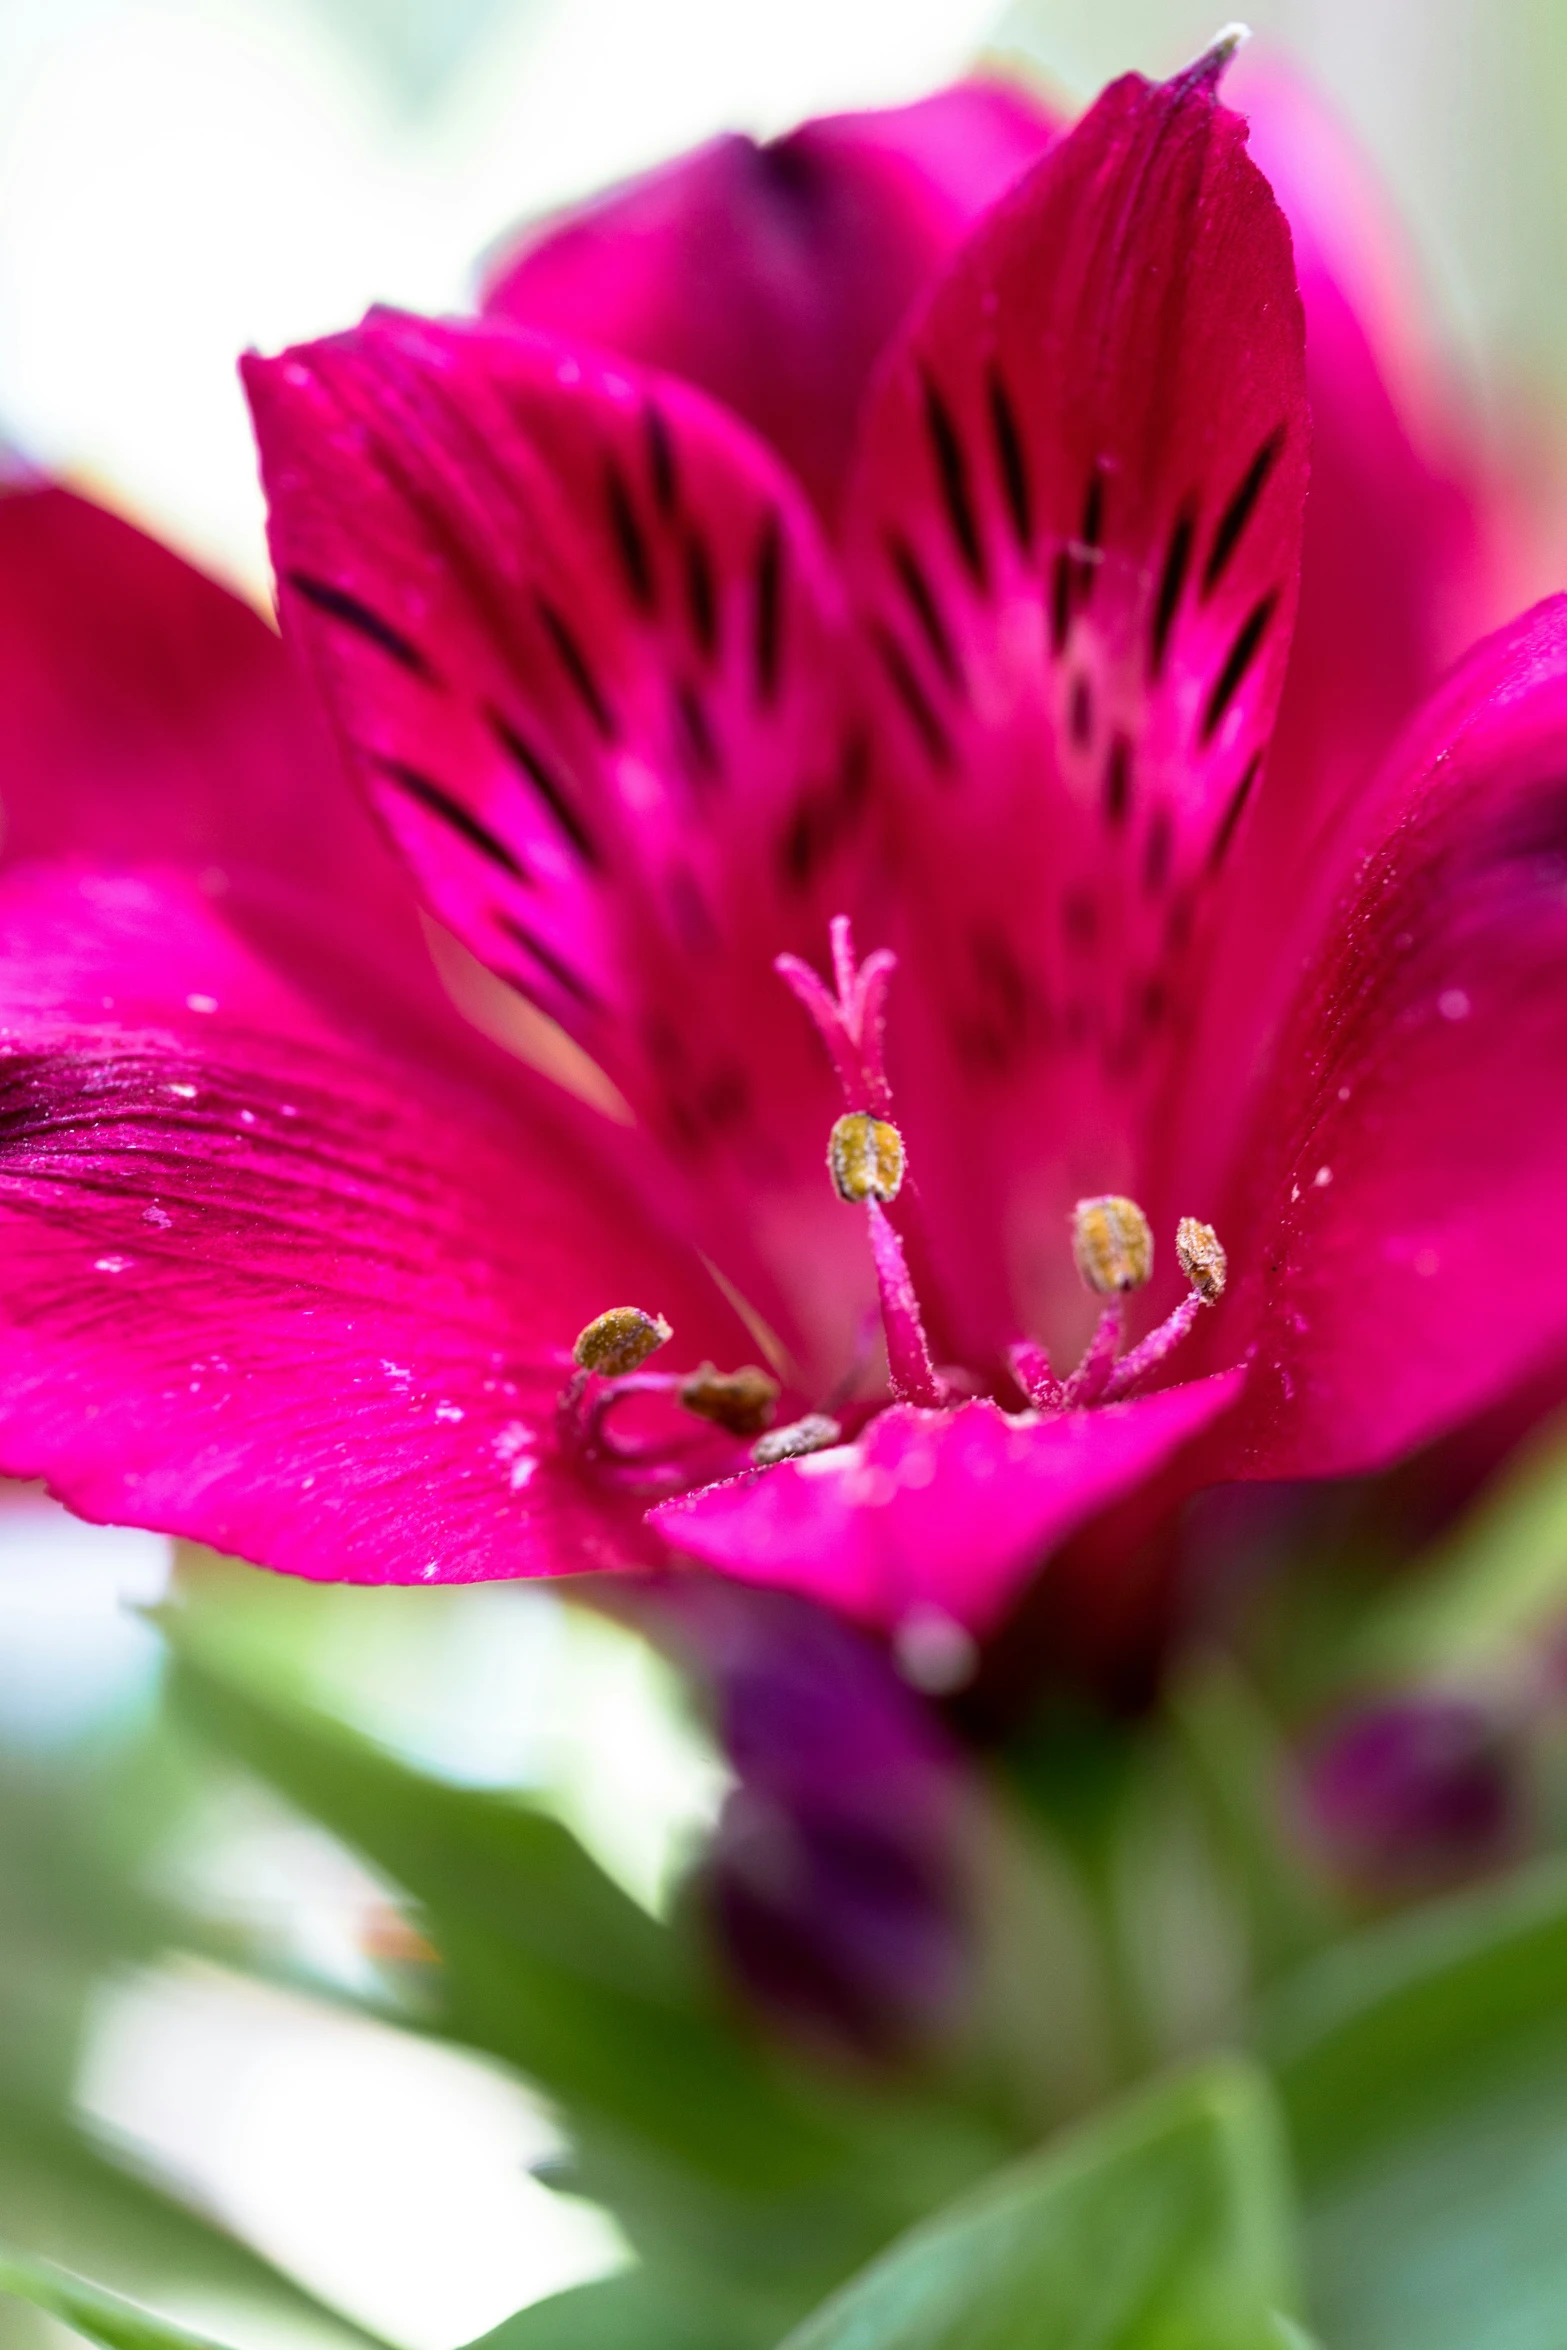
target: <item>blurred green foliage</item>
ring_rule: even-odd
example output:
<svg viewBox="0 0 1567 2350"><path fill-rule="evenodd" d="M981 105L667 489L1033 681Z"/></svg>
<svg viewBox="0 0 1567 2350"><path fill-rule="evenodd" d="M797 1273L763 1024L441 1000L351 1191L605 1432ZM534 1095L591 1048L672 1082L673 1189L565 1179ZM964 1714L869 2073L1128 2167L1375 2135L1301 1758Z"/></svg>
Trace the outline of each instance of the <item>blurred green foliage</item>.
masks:
<svg viewBox="0 0 1567 2350"><path fill-rule="evenodd" d="M1417 1558L1385 1494L1345 1492L1330 1513L1283 1497L1260 1542L1267 1571L1177 1664L1156 1712L1120 1722L1055 1696L972 1768L964 1823L979 1989L965 2028L897 2076L855 2071L774 2043L721 1979L698 1906L678 1884L654 1914L590 1852L556 1786L473 1786L391 1735L408 1685L404 1635L436 1684L447 1667L428 1593L326 1593L195 1558L160 1621L170 1661L159 1705L53 1756L0 1762L0 2234L19 2247L8 2287L99 2341L153 2350L168 2337L28 2263L43 2255L241 2350L366 2339L78 2120L72 2090L101 1986L180 1950L498 2061L550 2100L570 2149L548 2178L614 2212L638 2265L525 2310L487 2338L486 2350L856 2350L1008 2350L1040 2336L1104 2345L1299 2350L1301 2314L1337 2350L1447 2350L1490 2339L1548 2350L1567 2340L1567 1859L1542 1808L1531 1858L1488 1884L1370 1921L1301 1828L1295 1761L1301 1731L1335 1703L1391 1685L1491 1686L1536 1669L1567 1590L1561 1431L1541 1435ZM181 1901L157 1861L216 1786L251 1783L361 1856L403 1914L355 1970L324 1973L288 1936ZM0 2340L30 2342L18 2302Z"/></svg>

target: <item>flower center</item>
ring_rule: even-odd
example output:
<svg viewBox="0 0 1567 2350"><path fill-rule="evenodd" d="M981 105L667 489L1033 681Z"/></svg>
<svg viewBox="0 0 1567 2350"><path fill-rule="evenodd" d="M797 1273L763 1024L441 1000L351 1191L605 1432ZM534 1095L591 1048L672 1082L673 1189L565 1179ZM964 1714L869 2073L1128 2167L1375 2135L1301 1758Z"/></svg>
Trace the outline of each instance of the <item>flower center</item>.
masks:
<svg viewBox="0 0 1567 2350"><path fill-rule="evenodd" d="M716 1471L698 1457L713 1444L713 1433L751 1439L750 1459L762 1468L840 1443L844 1429L832 1411L814 1410L783 1427L771 1426L780 1391L776 1380L752 1364L726 1373L709 1362L688 1373L648 1372L642 1366L674 1335L663 1317L636 1307L613 1307L592 1320L574 1342L572 1373L558 1401L562 1446L598 1475L637 1490L679 1490ZM833 987L800 959L782 954L774 966L815 1024L832 1061L847 1104L828 1135L827 1168L838 1198L865 1211L886 1342L889 1383L894 1400L936 1411L988 1384L957 1371L945 1377L934 1364L904 1244L920 1213L902 1132L894 1121L883 1050L887 994L897 958L884 948L857 962L848 916L830 924ZM1125 1352L1126 1298L1149 1283L1154 1266L1154 1237L1140 1205L1121 1194L1080 1199L1071 1220L1072 1252L1086 1287L1107 1301L1082 1358L1066 1379L1055 1376L1043 1345L1022 1337L1007 1350L1007 1367L1029 1410L1053 1413L1082 1410L1124 1399L1155 1371L1187 1334L1203 1307L1218 1304L1227 1283L1226 1253L1212 1227L1188 1216L1176 1228L1176 1258L1190 1289L1164 1321ZM645 1442L629 1439L611 1424L623 1406L638 1397L662 1400L666 1427ZM671 1437L666 1420L670 1404L709 1431Z"/></svg>
<svg viewBox="0 0 1567 2350"><path fill-rule="evenodd" d="M904 1137L891 1118L892 1100L883 1051L887 991L897 959L885 948L857 963L848 916L838 916L830 926L834 987L830 991L815 970L791 955L780 956L774 966L815 1023L837 1071L847 1106L829 1136L827 1167L842 1200L865 1206L880 1295L894 1398L937 1409L953 1399L954 1386L933 1363L905 1252L904 1235L918 1214L917 1194L909 1182ZM1175 1253L1191 1289L1162 1324L1124 1355L1126 1296L1146 1285L1153 1270L1154 1238L1140 1205L1121 1195L1106 1195L1078 1201L1072 1220L1072 1246L1079 1271L1089 1289L1109 1300L1082 1360L1066 1380L1057 1379L1039 1342L1021 1339L1008 1352L1008 1365L1029 1406L1037 1410L1075 1410L1123 1398L1151 1373L1187 1334L1201 1305L1214 1305L1223 1294L1227 1270L1224 1250L1212 1228L1188 1216L1179 1223ZM901 1198L901 1232L886 1210Z"/></svg>

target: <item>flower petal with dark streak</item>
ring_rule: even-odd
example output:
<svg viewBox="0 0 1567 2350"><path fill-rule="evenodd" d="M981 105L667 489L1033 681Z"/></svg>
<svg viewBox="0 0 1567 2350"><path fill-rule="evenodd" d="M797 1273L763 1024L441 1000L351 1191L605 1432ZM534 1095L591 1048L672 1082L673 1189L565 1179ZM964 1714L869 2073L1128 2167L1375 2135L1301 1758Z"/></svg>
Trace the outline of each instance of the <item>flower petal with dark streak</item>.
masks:
<svg viewBox="0 0 1567 2350"><path fill-rule="evenodd" d="M488 311L680 375L727 404L776 447L830 520L840 502L862 398L879 354L911 303L968 226L1050 144L1056 125L1023 89L998 79L965 81L908 107L817 120L762 146L740 135L718 139L588 203L505 255L485 294Z"/></svg>
<svg viewBox="0 0 1567 2350"><path fill-rule="evenodd" d="M582 1485L551 1450L560 1341L610 1294L648 1295L717 1349L732 1343L732 1324L703 1298L701 1272L649 1238L633 1201L584 1163L563 1132L478 1113L464 1090L422 1086L415 1070L353 1049L221 925L195 885L180 878L70 871L33 863L0 881L0 1209L6 1272L0 1307L0 1472L44 1478L81 1515L181 1534L292 1572L336 1581L440 1581L577 1571L647 1556L639 1509Z"/></svg>
<svg viewBox="0 0 1567 2350"><path fill-rule="evenodd" d="M1077 1300L1057 1243L1062 1220L1084 1189L1147 1190L1148 1113L1191 992L1181 942L1202 919L1265 750L1281 688L1297 591L1308 446L1302 319L1284 217L1245 150L1245 124L1215 99L1213 62L1165 86L1123 78L987 217L931 294L872 399L847 532L855 588L881 655L888 792L900 866L905 973L891 1055L911 1152L935 1220L969 1251L956 1306L966 1360L999 1349L1021 1323L1054 1338Z"/></svg>

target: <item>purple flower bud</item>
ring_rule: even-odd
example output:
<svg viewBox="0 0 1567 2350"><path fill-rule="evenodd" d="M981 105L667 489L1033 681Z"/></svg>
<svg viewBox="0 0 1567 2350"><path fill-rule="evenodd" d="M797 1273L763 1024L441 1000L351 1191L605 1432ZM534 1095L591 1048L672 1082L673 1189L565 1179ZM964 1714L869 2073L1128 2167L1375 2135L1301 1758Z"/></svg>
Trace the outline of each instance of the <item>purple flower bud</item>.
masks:
<svg viewBox="0 0 1567 2350"><path fill-rule="evenodd" d="M1490 1706L1453 1694L1421 1693L1372 1704L1342 1715L1316 1743L1305 1764L1304 1793L1309 1829L1337 1871L1369 1889L1392 1893L1460 1879L1501 1861L1518 1840L1522 1808L1517 1755L1505 1725Z"/></svg>
<svg viewBox="0 0 1567 2350"><path fill-rule="evenodd" d="M698 1888L733 1982L776 2026L837 2056L879 2064L905 2059L957 2022L968 1990L969 1961L959 1849L963 1805L962 1764L929 1711L876 1646L807 1602L693 1578L678 1588L678 1627L684 1645L710 1686L719 1735L739 1777L700 1871Z"/></svg>

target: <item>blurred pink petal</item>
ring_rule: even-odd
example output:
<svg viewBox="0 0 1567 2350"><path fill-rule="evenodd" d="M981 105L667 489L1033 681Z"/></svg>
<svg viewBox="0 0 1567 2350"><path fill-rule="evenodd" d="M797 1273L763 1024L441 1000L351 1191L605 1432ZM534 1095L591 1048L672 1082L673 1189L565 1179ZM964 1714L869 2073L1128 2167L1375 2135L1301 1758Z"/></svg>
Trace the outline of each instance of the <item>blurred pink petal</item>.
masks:
<svg viewBox="0 0 1567 2350"><path fill-rule="evenodd" d="M969 226L1051 142L1056 125L1022 90L1003 81L974 80L905 108L818 120L764 146L738 135L718 140L603 196L535 235L502 260L485 297L490 312L684 377L723 401L773 444L829 519L840 503L862 400L874 364L914 299Z"/></svg>
<svg viewBox="0 0 1567 2350"><path fill-rule="evenodd" d="M5 1468L46 1473L82 1508L175 1527L302 1572L388 1578L553 1571L675 1552L824 1599L870 1626L990 1632L1054 1547L1107 1505L1150 1506L1199 1476L1331 1473L1384 1460L1487 1402L1562 1346L1567 1298L1550 1243L1567 1173L1562 1109L1567 622L1552 605L1477 651L1370 785L1354 780L1435 657L1439 488L1420 470L1376 342L1299 195L1306 324L1283 217L1216 88L1224 44L1162 89L1127 76L989 213L922 300L938 237L896 297L915 311L879 360L837 558L775 449L700 389L530 328L373 317L353 333L249 365L284 606L356 779L419 893L508 1001L529 997L611 1076L638 1124L596 1119L461 1031L430 977L399 865L351 808L264 635L112 526L78 621L24 515L0 592L0 720L22 772L6 1019L11 1257ZM633 191L526 262L567 301L646 303L659 351L769 421L677 340L716 301L716 350L749 313L692 264L744 173L904 188L912 154L958 230L964 121L1047 138L972 91L880 125L818 126L777 151L722 147ZM891 304L860 343L838 329L893 214L815 269L821 312L759 278L831 398L798 414L818 495L842 460L841 383L894 328ZM1315 747L1265 763L1288 662L1306 501L1308 333L1329 469L1316 541ZM1079 1285L1069 1217L1077 1201L1154 1228L1152 1280ZM1330 591L1361 507L1376 489L1387 676ZM1022 158L983 133L968 158L1001 185ZM741 209L735 282L755 280L762 227ZM649 269L638 281L623 236L651 204Z"/></svg>
<svg viewBox="0 0 1567 2350"><path fill-rule="evenodd" d="M585 1488L553 1451L554 1405L566 1342L617 1285L653 1298L690 1328L727 1322L689 1256L658 1247L625 1194L583 1165L558 1131L476 1111L468 1096L352 1049L226 931L187 879L26 865L6 877L0 976L0 1094L4 1117L5 1278L0 1336L0 1452L9 1475L40 1475L82 1515L187 1535L294 1572L335 1580L458 1580L628 1563L646 1554L640 1509Z"/></svg>
<svg viewBox="0 0 1567 2350"><path fill-rule="evenodd" d="M1236 1400L1243 1374L1235 1371L1097 1411L1014 1419L983 1398L941 1414L899 1404L879 1415L857 1443L714 1486L657 1506L651 1521L674 1546L733 1575L802 1592L870 1624L895 1629L928 1610L977 1634L989 1633L1043 1556L1098 1508L1152 1471Z"/></svg>
<svg viewBox="0 0 1567 2350"><path fill-rule="evenodd" d="M1567 1098L1554 1078L1567 1058L1567 599L1554 599L1479 646L1435 698L1390 760L1341 851L1345 891L1310 968L1233 1168L1231 1229L1242 1234L1250 1293L1235 1308L1253 1319L1258 1349L1245 1413L1245 1458L1252 1474L1324 1474L1378 1465L1493 1399L1560 1349L1567 1334L1567 1263L1555 1239L1567 1193Z"/></svg>
<svg viewBox="0 0 1567 2350"><path fill-rule="evenodd" d="M878 656L905 983L890 1047L911 1146L935 1221L964 1247L961 1274L943 1303L965 1356L999 1350L1019 1328L1082 1335L1080 1291L1057 1235L1080 1192L1147 1187L1146 1122L1189 1014L1199 934L1260 770L1283 678L1296 592L1307 453L1301 326L1285 222L1245 149L1244 125L1213 100L1213 66L1158 89L1127 76L985 221L936 290L873 401L848 523L852 574Z"/></svg>

